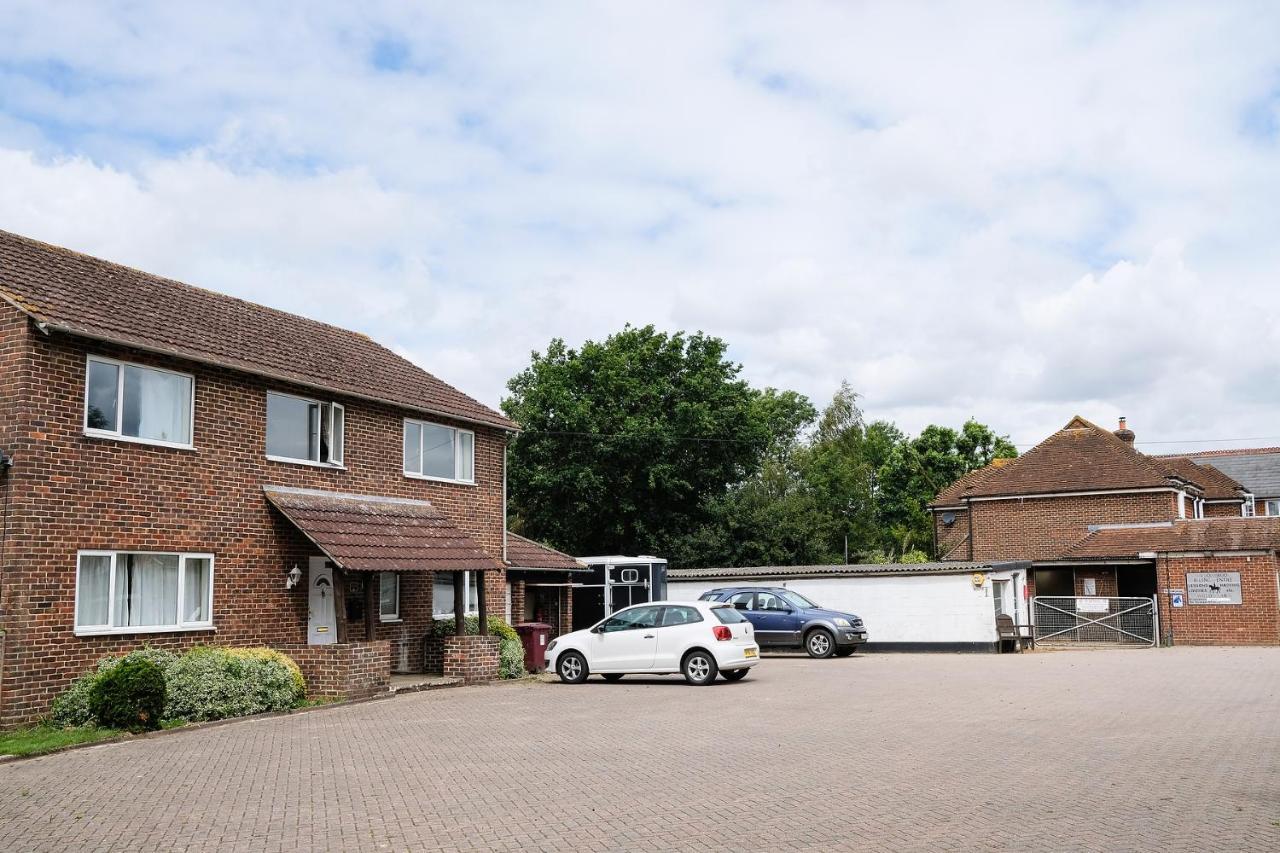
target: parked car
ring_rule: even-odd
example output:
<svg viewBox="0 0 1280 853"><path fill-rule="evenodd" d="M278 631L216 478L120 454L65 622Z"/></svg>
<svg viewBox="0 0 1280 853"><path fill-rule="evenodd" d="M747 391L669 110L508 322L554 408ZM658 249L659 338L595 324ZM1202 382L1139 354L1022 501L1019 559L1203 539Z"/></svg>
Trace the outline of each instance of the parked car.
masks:
<svg viewBox="0 0 1280 853"><path fill-rule="evenodd" d="M747 618L730 605L708 602L651 602L619 610L590 628L566 634L554 639L547 649L547 664L566 683L579 684L594 672L613 682L628 674L683 674L690 685L710 685L719 674L729 681L740 681L759 660L759 648L753 636L754 630Z"/></svg>
<svg viewBox="0 0 1280 853"><path fill-rule="evenodd" d="M743 614L755 628L757 642L763 647L804 648L812 658L826 658L832 655L843 657L850 655L868 639L864 621L855 614L826 609L797 593L786 588L753 586L713 589L699 597L702 601L727 603Z"/></svg>

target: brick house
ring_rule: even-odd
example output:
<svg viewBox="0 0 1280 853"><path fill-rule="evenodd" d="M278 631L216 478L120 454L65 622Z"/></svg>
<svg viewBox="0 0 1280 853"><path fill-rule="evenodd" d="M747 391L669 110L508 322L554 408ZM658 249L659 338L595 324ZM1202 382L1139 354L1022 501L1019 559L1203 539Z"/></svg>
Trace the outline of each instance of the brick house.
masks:
<svg viewBox="0 0 1280 853"><path fill-rule="evenodd" d="M100 657L146 644L179 649L202 643L273 645L296 657L314 694L364 696L385 689L391 671L423 671L425 638L435 617L505 610L505 447L516 424L362 335L0 231L0 445L9 464L0 477L4 514L0 558L0 724L42 715L57 692ZM440 667L472 678L496 672L497 638L471 635L446 638Z"/></svg>
<svg viewBox="0 0 1280 853"><path fill-rule="evenodd" d="M1254 517L1254 494L1223 471L1182 457L1154 457L1137 452L1123 418L1114 433L1078 417L1017 459L1001 460L968 474L938 494L930 506L938 551L945 560L1032 560L1026 595L1157 597L1165 640L1186 643L1280 643L1280 519ZM1216 601L1184 594L1204 577L1217 571L1238 578L1242 601ZM1183 593L1173 608L1170 591Z"/></svg>
<svg viewBox="0 0 1280 853"><path fill-rule="evenodd" d="M1203 467L1213 469L1242 484L1254 497L1257 515L1280 516L1280 447L1203 451L1184 455L1186 458Z"/></svg>

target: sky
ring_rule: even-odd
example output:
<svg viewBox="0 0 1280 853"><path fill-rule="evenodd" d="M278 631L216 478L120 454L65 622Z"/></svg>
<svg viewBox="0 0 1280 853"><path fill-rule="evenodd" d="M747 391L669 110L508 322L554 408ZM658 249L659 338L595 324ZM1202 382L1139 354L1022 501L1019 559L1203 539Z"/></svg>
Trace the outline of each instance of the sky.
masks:
<svg viewBox="0 0 1280 853"><path fill-rule="evenodd" d="M64 3L0 1L0 228L364 332L482 401L497 406L511 377L553 338L600 340L628 323L721 336L751 384L799 390L821 407L847 379L870 418L889 418L908 431L976 418L1027 447L1079 414L1109 428L1124 414L1147 453L1280 444L1280 4L1268 2L695 3Z"/></svg>

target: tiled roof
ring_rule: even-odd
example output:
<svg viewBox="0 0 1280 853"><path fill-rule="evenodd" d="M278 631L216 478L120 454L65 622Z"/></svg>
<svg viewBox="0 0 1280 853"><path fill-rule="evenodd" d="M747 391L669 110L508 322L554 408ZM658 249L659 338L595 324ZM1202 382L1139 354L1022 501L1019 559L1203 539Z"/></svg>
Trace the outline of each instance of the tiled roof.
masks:
<svg viewBox="0 0 1280 853"><path fill-rule="evenodd" d="M1207 500L1243 500L1244 487L1238 482L1210 464L1198 464L1191 459L1184 457L1150 457L1166 465L1179 476L1199 486L1204 492L1203 497Z"/></svg>
<svg viewBox="0 0 1280 853"><path fill-rule="evenodd" d="M1168 472L1153 459L1142 454L1113 434L1077 416L1064 427L1024 454L979 479L962 497L997 497L1079 491L1114 490L1165 487L1171 486Z"/></svg>
<svg viewBox="0 0 1280 853"><path fill-rule="evenodd" d="M722 568L668 569L667 579L767 580L773 578L840 576L941 574L965 573L997 569L1006 564L978 562L947 561L924 563L810 565L806 566L766 566Z"/></svg>
<svg viewBox="0 0 1280 853"><path fill-rule="evenodd" d="M1184 456L1194 458L1207 458L1229 456L1242 456L1276 454L1280 454L1280 447L1262 447L1260 448L1241 448L1195 451L1166 455L1173 456Z"/></svg>
<svg viewBox="0 0 1280 853"><path fill-rule="evenodd" d="M1001 465L993 463L978 469L968 472L938 494L930 505L938 507L958 505L968 494L989 476L998 471L1003 464L1007 464L1008 460L1001 460Z"/></svg>
<svg viewBox="0 0 1280 853"><path fill-rule="evenodd" d="M501 565L447 518L426 501L267 486L263 489L268 500L342 569L359 571L430 571L497 570Z"/></svg>
<svg viewBox="0 0 1280 853"><path fill-rule="evenodd" d="M1081 559L1132 558L1143 552L1154 553L1249 550L1280 550L1280 517L1255 517L1251 518L1223 518L1175 521L1167 525L1104 527L1091 532L1062 555L1062 559Z"/></svg>
<svg viewBox="0 0 1280 853"><path fill-rule="evenodd" d="M222 366L318 389L387 403L427 413L510 429L515 423L363 335L9 233L0 230L0 296L52 329Z"/></svg>
<svg viewBox="0 0 1280 853"><path fill-rule="evenodd" d="M572 556L508 531L507 538L507 563L509 567L518 568L577 571L586 571L587 567Z"/></svg>
<svg viewBox="0 0 1280 853"><path fill-rule="evenodd" d="M1262 450L1248 454L1221 455L1196 457L1197 462L1204 467L1218 470L1242 484L1257 498L1271 498L1280 497L1280 451Z"/></svg>

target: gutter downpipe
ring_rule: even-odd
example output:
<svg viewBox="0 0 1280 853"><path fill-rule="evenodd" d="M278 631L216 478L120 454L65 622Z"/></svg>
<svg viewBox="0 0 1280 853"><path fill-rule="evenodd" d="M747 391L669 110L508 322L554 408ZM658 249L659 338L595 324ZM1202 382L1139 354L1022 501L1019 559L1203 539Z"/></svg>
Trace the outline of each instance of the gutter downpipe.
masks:
<svg viewBox="0 0 1280 853"><path fill-rule="evenodd" d="M507 562L508 530L507 466L508 448L511 433L507 432L504 441L503 470L502 515L502 560L505 566Z"/></svg>

